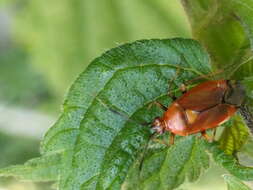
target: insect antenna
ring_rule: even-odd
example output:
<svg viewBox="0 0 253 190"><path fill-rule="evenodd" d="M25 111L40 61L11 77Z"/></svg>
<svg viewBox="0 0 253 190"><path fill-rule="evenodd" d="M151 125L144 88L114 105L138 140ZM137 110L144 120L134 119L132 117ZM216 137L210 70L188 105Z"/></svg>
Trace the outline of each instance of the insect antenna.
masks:
<svg viewBox="0 0 253 190"><path fill-rule="evenodd" d="M130 118L127 114L124 113L114 109L115 108L109 108L110 111L118 115L119 115L125 119L134 123L138 125L146 126L151 125L151 122L139 122L135 120Z"/></svg>
<svg viewBox="0 0 253 190"><path fill-rule="evenodd" d="M249 57L248 59L241 63L237 64L238 63L233 63L226 66L222 69L220 69L216 71L209 74L203 75L200 76L190 80L186 82L187 85L190 84L195 81L202 79L210 79L210 77L213 77L218 79L219 78L226 78L230 79L235 72L243 65L253 60L253 56Z"/></svg>
<svg viewBox="0 0 253 190"><path fill-rule="evenodd" d="M214 77L218 76L218 74L225 72L222 70L218 70L215 72L213 72L209 74L203 75L197 77L192 79L185 82L185 85L189 85L196 81L200 80L201 79L206 79L210 80L210 77Z"/></svg>
<svg viewBox="0 0 253 190"><path fill-rule="evenodd" d="M222 69L224 71L222 76L223 76L224 79L226 76L228 76L226 77L230 79L237 70L242 66L247 63L248 63L253 60L253 56L250 57L244 61L238 64L239 63L233 63L228 65Z"/></svg>
<svg viewBox="0 0 253 190"><path fill-rule="evenodd" d="M110 106L107 104L101 99L97 97L95 98L106 108L113 113L119 115L125 119L125 120L130 121L138 125L147 126L152 124L152 122L144 122L142 123L130 118L127 114L122 111L116 110L118 109L111 107L113 106Z"/></svg>

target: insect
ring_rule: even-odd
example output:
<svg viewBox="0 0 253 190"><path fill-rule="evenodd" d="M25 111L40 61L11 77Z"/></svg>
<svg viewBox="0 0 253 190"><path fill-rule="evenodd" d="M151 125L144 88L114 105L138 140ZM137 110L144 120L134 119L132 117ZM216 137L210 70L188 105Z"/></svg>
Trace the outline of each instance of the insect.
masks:
<svg viewBox="0 0 253 190"><path fill-rule="evenodd" d="M211 138L206 134L206 129L213 129L217 127L221 124L225 122L238 110L243 103L245 96L245 90L243 86L239 81L229 80L210 80L212 81L203 82L186 92L180 97L173 102L168 108L160 103L156 102L157 105L165 111L163 115L160 117L155 118L152 124L152 128L159 134L162 134L167 131L171 133L170 144L173 144L175 135L186 136L192 134L198 133L202 133L202 136L208 140Z"/></svg>
<svg viewBox="0 0 253 190"><path fill-rule="evenodd" d="M167 107L158 102L153 102L165 111L161 117L157 117L150 123L141 123L131 119L128 116L113 109L109 110L120 115L140 125L144 126L151 125L151 128L156 132L150 137L151 139L157 134L162 134L166 132L171 132L169 144L174 144L175 135L183 136L187 136L192 134L201 133L203 137L209 140L213 140L206 134L206 130L211 129L215 129L220 125L230 119L236 112L238 110L246 123L253 133L253 113L251 113L245 103L246 93L244 86L239 81L233 80L222 80L209 80L199 84L188 91L185 91L181 97L177 98L173 97L174 101L169 107ZM239 67L253 59L251 56L249 59L238 65L229 65L227 73L227 76L231 76ZM195 79L206 78L207 74L205 77L201 76ZM211 76L216 75L212 73L209 75ZM216 74L220 73L219 70Z"/></svg>

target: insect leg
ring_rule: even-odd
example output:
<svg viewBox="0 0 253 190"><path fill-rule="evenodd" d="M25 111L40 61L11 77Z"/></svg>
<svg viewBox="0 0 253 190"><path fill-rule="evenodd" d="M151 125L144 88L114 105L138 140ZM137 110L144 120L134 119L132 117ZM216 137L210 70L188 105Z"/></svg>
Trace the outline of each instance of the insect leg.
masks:
<svg viewBox="0 0 253 190"><path fill-rule="evenodd" d="M169 140L169 145L173 145L175 140L175 134L173 133L171 133Z"/></svg>
<svg viewBox="0 0 253 190"><path fill-rule="evenodd" d="M153 140L153 141L158 143L161 144L168 146L169 146L166 142L166 141L155 138L151 140Z"/></svg>
<svg viewBox="0 0 253 190"><path fill-rule="evenodd" d="M187 88L185 84L183 84L185 83L181 84L180 89L181 90L183 94L187 92Z"/></svg>
<svg viewBox="0 0 253 190"><path fill-rule="evenodd" d="M168 146L175 144L174 143L174 137L175 135L171 133L170 141L168 143L167 141L156 138L158 136L154 136L150 139L157 143L162 144ZM158 134L156 133L156 135L160 135Z"/></svg>
<svg viewBox="0 0 253 190"><path fill-rule="evenodd" d="M153 104L154 105L155 105L160 108L164 111L167 111L167 107L165 106L161 103L157 101L155 101L151 103L148 107L149 110Z"/></svg>
<svg viewBox="0 0 253 190"><path fill-rule="evenodd" d="M217 131L215 127L213 130L213 138L212 136L213 140L215 140L216 132Z"/></svg>
<svg viewBox="0 0 253 190"><path fill-rule="evenodd" d="M204 137L207 141L212 142L214 140L209 136L207 135L205 130L201 132L203 139Z"/></svg>

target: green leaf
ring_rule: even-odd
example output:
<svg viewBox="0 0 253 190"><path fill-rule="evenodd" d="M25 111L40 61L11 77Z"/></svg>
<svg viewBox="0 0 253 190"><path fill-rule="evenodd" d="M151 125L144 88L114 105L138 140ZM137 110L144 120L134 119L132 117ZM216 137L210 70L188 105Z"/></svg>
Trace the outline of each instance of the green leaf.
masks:
<svg viewBox="0 0 253 190"><path fill-rule="evenodd" d="M249 130L243 121L242 118L237 115L236 115L227 123L225 128L219 140L220 147L225 153L229 155L233 155L240 150L241 147L247 142L249 135Z"/></svg>
<svg viewBox="0 0 253 190"><path fill-rule="evenodd" d="M244 62L246 58L251 57L253 46L253 22L251 18L253 17L253 1L249 0L221 0L217 1L209 0L204 1L200 0L182 0L182 2L188 15L192 28L194 38L200 41L207 49L211 56L212 64L218 68L225 68L226 65L235 64L239 65L239 64ZM237 79L241 79L246 76L251 76L253 72L253 67L252 60L239 69L235 76Z"/></svg>
<svg viewBox="0 0 253 190"><path fill-rule="evenodd" d="M61 155L59 154L54 154L50 155L37 158L32 159L27 162L23 165L21 165L11 166L0 170L0 176L6 176L4 177L13 176L23 180L44 181L54 181L58 179L59 173L61 167Z"/></svg>
<svg viewBox="0 0 253 190"><path fill-rule="evenodd" d="M228 186L228 190L251 190L250 188L243 183L238 179L232 176L228 175L223 175L223 177L226 182Z"/></svg>
<svg viewBox="0 0 253 190"><path fill-rule="evenodd" d="M124 185L124 189L153 190L151 189L164 190L171 190L176 188L183 183L186 178L192 182L197 180L201 174L201 170L209 168L209 158L205 151L205 147L203 145L203 140L199 139L194 136L188 136L190 137L181 138L176 144L169 148L164 148L158 151L158 150L152 152L145 156L143 163L140 170L140 161L139 164L134 165L135 171L130 171L129 175Z"/></svg>
<svg viewBox="0 0 253 190"><path fill-rule="evenodd" d="M182 39L173 39L171 40L148 40L138 41L131 44L127 44L111 50L94 60L82 74L78 78L72 86L63 107L63 112L56 124L49 130L44 138L42 145L42 154L45 156L54 154L60 152L64 153L61 162L61 171L58 177L59 181L59 188L63 190L80 189L119 189L124 180L129 169L148 142L150 135L150 130L148 126L144 127L113 112L110 109L116 110L138 122L151 122L155 116L159 116L162 112L156 108L147 109L148 105L155 100L170 101L167 95L168 87L168 81L173 78L173 87L180 85L183 81L192 79L202 74L206 74L210 72L208 61L208 56L198 43L194 40ZM184 156L184 147L181 147L182 157ZM180 74L176 75L178 71Z"/></svg>
<svg viewBox="0 0 253 190"><path fill-rule="evenodd" d="M230 155L227 155L224 151L220 149L218 143L206 143L207 147L207 150L211 152L215 161L220 165L226 169L228 171L234 176L244 181L252 181L253 179L253 167L247 167L240 164L237 159Z"/></svg>

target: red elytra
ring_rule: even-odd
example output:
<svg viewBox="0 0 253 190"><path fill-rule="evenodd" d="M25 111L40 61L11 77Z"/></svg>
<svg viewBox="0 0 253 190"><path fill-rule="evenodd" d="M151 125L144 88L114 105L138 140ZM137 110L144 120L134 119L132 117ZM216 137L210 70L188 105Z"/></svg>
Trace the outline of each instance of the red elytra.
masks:
<svg viewBox="0 0 253 190"><path fill-rule="evenodd" d="M221 124L227 121L237 110L243 102L245 94L244 88L238 81L226 80L215 80L211 81L204 82L194 87L185 93L171 104L164 113L162 117L159 117L154 120L152 127L156 132L161 134L167 131L171 132L171 137L170 144L174 144L174 135L186 136L192 134L201 132L204 137L208 139L208 136L204 133L208 129L212 129L217 127Z"/></svg>

